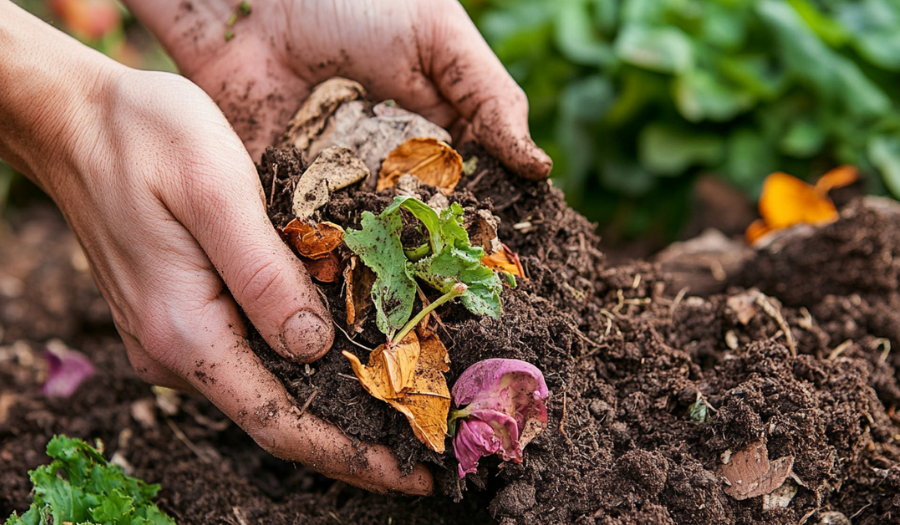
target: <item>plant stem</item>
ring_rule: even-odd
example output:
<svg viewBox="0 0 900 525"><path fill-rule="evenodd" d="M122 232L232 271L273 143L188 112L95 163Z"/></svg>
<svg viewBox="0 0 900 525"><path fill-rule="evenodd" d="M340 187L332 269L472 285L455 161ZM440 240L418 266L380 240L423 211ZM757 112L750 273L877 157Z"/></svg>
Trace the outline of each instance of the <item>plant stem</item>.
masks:
<svg viewBox="0 0 900 525"><path fill-rule="evenodd" d="M441 305L463 294L467 290L467 286L462 283L457 283L450 291L440 297L424 308L412 319L404 326L402 330L393 337L391 341L392 344L397 344L427 315Z"/></svg>

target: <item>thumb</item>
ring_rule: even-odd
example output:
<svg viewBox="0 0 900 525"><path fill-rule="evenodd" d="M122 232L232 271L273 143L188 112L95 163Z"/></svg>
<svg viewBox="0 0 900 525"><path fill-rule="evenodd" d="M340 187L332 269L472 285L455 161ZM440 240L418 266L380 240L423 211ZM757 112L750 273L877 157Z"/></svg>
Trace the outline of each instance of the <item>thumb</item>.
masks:
<svg viewBox="0 0 900 525"><path fill-rule="evenodd" d="M548 176L552 168L552 159L531 140L528 124L528 102L526 96L491 50L458 2L443 2L443 6L451 12L438 16L431 12L423 15L433 29L428 33L430 41L421 43L424 49L432 50L432 70L433 80L442 94L457 110L461 116L472 123L472 132L491 154L495 155L511 170L527 179L538 180ZM432 3L427 3L429 11L433 11Z"/></svg>
<svg viewBox="0 0 900 525"><path fill-rule="evenodd" d="M332 345L334 334L329 314L318 298L314 287L302 264L281 240L265 213L261 188L253 164L238 138L234 137L219 147L231 148L230 154L220 154L216 167L224 170L217 176L202 172L187 175L195 182L170 206L174 215L193 235L213 264L234 298L269 345L284 357L301 362L312 362L324 355ZM196 183L210 180L209 184Z"/></svg>

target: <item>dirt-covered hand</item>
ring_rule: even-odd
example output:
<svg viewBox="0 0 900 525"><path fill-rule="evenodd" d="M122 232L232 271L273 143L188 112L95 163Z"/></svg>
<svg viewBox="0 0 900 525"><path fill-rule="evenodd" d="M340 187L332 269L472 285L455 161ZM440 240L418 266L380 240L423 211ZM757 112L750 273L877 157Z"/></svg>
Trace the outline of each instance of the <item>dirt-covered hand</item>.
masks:
<svg viewBox="0 0 900 525"><path fill-rule="evenodd" d="M221 107L255 159L281 130L313 86L333 76L342 76L361 82L376 99L395 99L401 106L419 113L461 136L471 133L513 171L533 180L548 176L552 166L550 158L530 140L527 97L498 61L457 0L288 0L249 2L251 13L243 16L237 2L228 0L162 1L126 0L133 12L156 34L186 76L206 90ZM237 15L234 25L226 25L231 15ZM226 32L234 36L226 42Z"/></svg>
<svg viewBox="0 0 900 525"><path fill-rule="evenodd" d="M85 250L137 373L149 382L203 393L273 455L307 464L327 474L373 490L393 490L423 494L431 490L431 477L423 467L403 478L391 453L384 446L355 447L339 430L308 414L301 416L282 385L263 365L247 343L241 308L272 347L287 357L301 361L315 360L330 348L333 336L331 322L300 262L284 245L266 217L263 194L250 155L212 100L197 86L177 75L136 71L117 65L43 24L5 0L0 3L0 155L41 185L59 206Z"/></svg>

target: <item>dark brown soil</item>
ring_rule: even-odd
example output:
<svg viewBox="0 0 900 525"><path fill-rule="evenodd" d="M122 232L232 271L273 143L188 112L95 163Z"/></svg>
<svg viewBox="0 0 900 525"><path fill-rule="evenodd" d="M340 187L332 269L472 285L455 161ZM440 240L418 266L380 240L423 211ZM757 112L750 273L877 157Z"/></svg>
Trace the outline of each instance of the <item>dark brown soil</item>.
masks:
<svg viewBox="0 0 900 525"><path fill-rule="evenodd" d="M439 312L449 331L440 333L452 358L448 384L473 362L492 356L525 359L543 370L551 390L548 429L527 447L522 465L484 458L478 472L459 482L449 440L444 457L427 451L412 434L403 416L364 393L340 350L364 354L338 332L333 351L308 369L282 361L257 338L254 345L300 403L322 390L308 408L358 439L389 444L406 467L422 461L434 471L441 493L428 499L372 495L266 456L234 425L222 428L223 417L206 402L186 397L174 416L157 415L146 428L132 416L134 403L154 396L132 373L108 323L85 318L73 300L58 313L76 320L65 341L89 354L104 372L66 401L47 400L36 391L41 372L37 341L58 333L7 335L0 350L0 395L12 400L7 414L0 396L0 517L27 507L29 485L25 471L43 462L42 448L53 432L106 440L108 455L118 451L147 481L162 483L161 506L182 523L454 523L702 524L837 523L835 511L857 524L896 523L900 514L900 422L894 412L900 398L896 375L900 356L885 349L900 348L897 290L900 216L856 201L845 207L840 221L774 249L763 250L748 264L738 283L762 289L770 298L739 288L708 297L667 294L667 278L652 264L640 261L609 267L591 225L564 205L561 195L547 183L516 180L475 146L462 149L463 157L479 156L478 170L450 197L468 208L485 208L501 218L500 238L521 256L529 280L516 289L503 289L504 314L500 321L475 318L454 305ZM738 500L729 495L719 469L723 459L762 439L772 460L792 456L796 494L786 507L763 511L763 496ZM322 218L355 228L363 210L380 211L393 197L349 189L336 192ZM281 191L302 168L291 152L271 152L263 160L260 178L267 193L271 188L273 163L279 166L272 222L284 225L290 195ZM347 328L341 284L321 286L338 326ZM384 337L368 323L355 340L373 348ZM699 395L710 406L705 422L690 413ZM0 311L17 301L31 300L32 284L17 299L0 298ZM783 327L788 325L798 355L792 355ZM0 262L7 263L9 244L0 245ZM22 345L31 342L31 361Z"/></svg>

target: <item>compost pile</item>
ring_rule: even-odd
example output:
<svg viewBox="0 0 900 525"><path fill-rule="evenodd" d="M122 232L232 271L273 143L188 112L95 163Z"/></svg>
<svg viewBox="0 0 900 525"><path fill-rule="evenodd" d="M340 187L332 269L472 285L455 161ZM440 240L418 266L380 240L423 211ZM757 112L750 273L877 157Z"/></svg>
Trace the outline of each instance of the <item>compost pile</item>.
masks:
<svg viewBox="0 0 900 525"><path fill-rule="evenodd" d="M284 361L254 333L250 343L302 407L340 427L350 438L389 445L405 470L422 461L435 473L437 495L428 499L372 495L265 456L204 401L183 398L181 411L139 422L133 403L154 398L134 377L108 336L72 336L107 374L63 403L24 393L5 406L0 396L0 512L25 509L28 486L25 470L41 462L42 449L52 432L103 437L142 478L163 484L159 507L185 523L498 523L504 524L895 523L900 515L900 419L894 412L900 398L896 372L900 364L900 205L872 197L853 200L834 224L785 230L746 258L724 293L700 297L674 283L657 264L645 261L607 266L593 225L565 205L562 193L546 181L531 182L515 177L474 143L458 149L468 169L445 202L460 204L468 217L491 215L497 218L497 238L519 257L526 278L502 289L503 314L497 319L472 314L459 304L441 307L439 334L449 353L448 386L470 365L490 357L529 361L542 371L550 391L547 428L526 447L522 464L483 457L477 471L460 480L450 438L442 455L418 440L404 416L363 389L343 351L367 361L367 350L385 342L373 316L348 324L344 272L350 254L339 256L339 268L317 285L339 328L333 348L323 359L307 366ZM373 191L365 181L329 191L327 201L315 210L315 220L358 230L364 210L379 214L399 195L413 190L421 200L434 202L440 192L427 184ZM288 146L267 151L258 169L274 227L283 228L293 219L293 193L312 160L306 151ZM11 358L0 362L0 379L22 392L36 380Z"/></svg>

